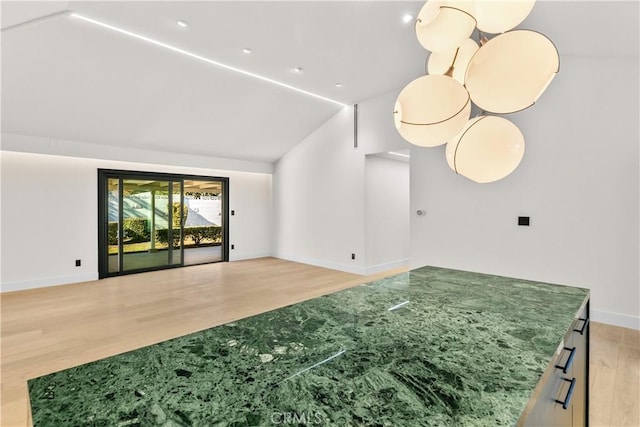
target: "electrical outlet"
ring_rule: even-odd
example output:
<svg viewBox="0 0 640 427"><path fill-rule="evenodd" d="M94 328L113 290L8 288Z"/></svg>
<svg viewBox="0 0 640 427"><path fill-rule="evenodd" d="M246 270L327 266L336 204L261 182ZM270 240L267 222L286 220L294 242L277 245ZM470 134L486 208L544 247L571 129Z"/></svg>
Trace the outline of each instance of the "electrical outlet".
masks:
<svg viewBox="0 0 640 427"><path fill-rule="evenodd" d="M351 259L354 260L356 259L356 254L354 253L351 254Z"/></svg>
<svg viewBox="0 0 640 427"><path fill-rule="evenodd" d="M231 250L234 250L235 249L235 245L233 243L231 246Z"/></svg>
<svg viewBox="0 0 640 427"><path fill-rule="evenodd" d="M518 225L521 226L529 226L530 224L530 217L526 216L522 216L518 217Z"/></svg>
<svg viewBox="0 0 640 427"><path fill-rule="evenodd" d="M80 267L81 265L81 261L82 260L79 259L75 260L75 265L76 267Z"/></svg>

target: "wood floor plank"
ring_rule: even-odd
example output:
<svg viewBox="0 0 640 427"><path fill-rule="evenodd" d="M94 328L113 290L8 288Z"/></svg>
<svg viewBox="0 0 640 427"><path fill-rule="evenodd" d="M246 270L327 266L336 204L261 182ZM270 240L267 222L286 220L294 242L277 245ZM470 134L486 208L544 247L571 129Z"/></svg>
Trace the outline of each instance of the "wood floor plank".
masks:
<svg viewBox="0 0 640 427"><path fill-rule="evenodd" d="M614 368L609 367L598 364L590 364L590 380L589 389L590 393L589 400L589 409L590 425L593 427L611 427L611 417L616 381L616 372Z"/></svg>
<svg viewBox="0 0 640 427"><path fill-rule="evenodd" d="M606 340L616 342L620 342L623 338L623 329L615 326L596 322L592 322L591 327L591 336L599 340Z"/></svg>
<svg viewBox="0 0 640 427"><path fill-rule="evenodd" d="M590 347L590 363L614 369L616 369L618 362L619 350L621 343L621 339L618 341L612 341L607 339L597 338L591 340Z"/></svg>
<svg viewBox="0 0 640 427"><path fill-rule="evenodd" d="M611 425L616 426L640 426L640 407L639 403L640 397L640 349L625 346L621 346L620 350L618 366L616 370L615 383L615 388L619 390L624 390L624 393L618 393L613 400L612 410Z"/></svg>
<svg viewBox="0 0 640 427"><path fill-rule="evenodd" d="M633 348L640 349L640 330L636 330L627 328L620 328L623 330L622 343L624 346Z"/></svg>
<svg viewBox="0 0 640 427"><path fill-rule="evenodd" d="M25 397L28 393L27 389L26 382L22 382L21 384L8 387L2 386L2 406L1 413L2 421L1 426L18 427L28 425L30 425L30 409L28 401Z"/></svg>

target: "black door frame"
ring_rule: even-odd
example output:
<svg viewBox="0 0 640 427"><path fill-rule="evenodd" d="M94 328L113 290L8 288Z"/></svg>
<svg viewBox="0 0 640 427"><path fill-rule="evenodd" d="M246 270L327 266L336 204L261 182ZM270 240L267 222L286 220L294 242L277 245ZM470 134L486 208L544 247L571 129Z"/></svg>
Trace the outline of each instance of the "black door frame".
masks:
<svg viewBox="0 0 640 427"><path fill-rule="evenodd" d="M108 214L107 210L108 202L108 191L107 187L108 179L118 179L121 185L123 179L163 180L176 182L180 182L181 194L181 200L184 204L184 180L222 181L222 220L223 224L222 233L222 260L207 263L222 262L228 262L229 258L229 178L209 176L165 173L142 171L107 169L98 169L98 267L99 279L130 274L174 268L184 267L184 249L181 244L181 255L180 264L132 270L124 272L108 272ZM119 213L119 236L122 236L122 209ZM119 265L121 270L123 254L119 251ZM119 186L119 200L122 200L122 185ZM173 241L169 235L169 242Z"/></svg>

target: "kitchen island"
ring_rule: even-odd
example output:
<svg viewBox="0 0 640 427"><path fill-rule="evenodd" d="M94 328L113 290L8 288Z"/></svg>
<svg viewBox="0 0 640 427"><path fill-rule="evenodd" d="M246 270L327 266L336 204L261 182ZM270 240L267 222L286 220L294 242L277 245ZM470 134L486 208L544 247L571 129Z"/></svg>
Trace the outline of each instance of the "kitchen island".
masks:
<svg viewBox="0 0 640 427"><path fill-rule="evenodd" d="M542 403L553 403L563 411L568 411L543 394L550 375L569 362L563 354L567 332L575 328L588 303L589 290L425 266L412 271L109 358L28 381L34 425L288 425L478 425L526 425Z"/></svg>

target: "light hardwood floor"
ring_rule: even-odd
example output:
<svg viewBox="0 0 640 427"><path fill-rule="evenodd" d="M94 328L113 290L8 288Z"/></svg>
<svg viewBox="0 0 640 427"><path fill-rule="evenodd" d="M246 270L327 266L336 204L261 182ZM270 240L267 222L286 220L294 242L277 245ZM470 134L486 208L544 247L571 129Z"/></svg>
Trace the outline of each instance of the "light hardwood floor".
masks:
<svg viewBox="0 0 640 427"><path fill-rule="evenodd" d="M640 426L640 331L591 322L590 372L590 421L592 426Z"/></svg>
<svg viewBox="0 0 640 427"><path fill-rule="evenodd" d="M35 377L121 353L346 288L402 271L397 270L366 277L270 258L255 260L205 265L107 279L98 281L9 293L0 295L1 309L2 426L30 426L30 418L26 380ZM591 397L591 423L596 426L640 426L639 384L640 380L640 332L592 322Z"/></svg>

